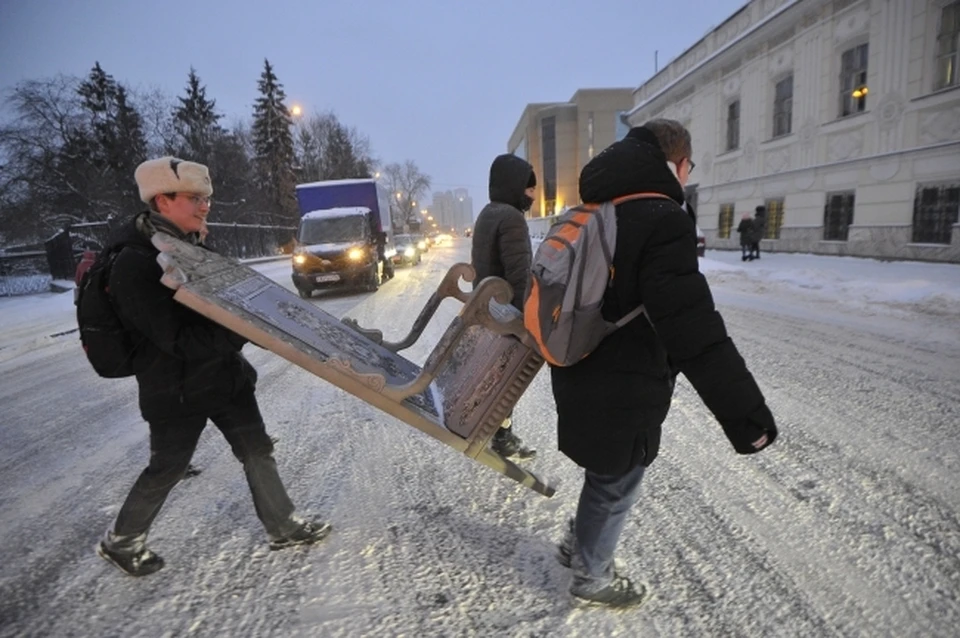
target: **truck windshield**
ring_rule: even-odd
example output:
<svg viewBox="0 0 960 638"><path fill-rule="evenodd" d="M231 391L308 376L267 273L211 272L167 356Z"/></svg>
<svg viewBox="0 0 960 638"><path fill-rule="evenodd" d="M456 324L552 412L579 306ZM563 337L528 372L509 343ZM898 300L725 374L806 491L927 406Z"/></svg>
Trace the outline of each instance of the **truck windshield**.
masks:
<svg viewBox="0 0 960 638"><path fill-rule="evenodd" d="M299 234L299 241L303 244L339 243L361 241L367 238L367 227L365 218L361 216L350 216L346 217L316 218L302 219Z"/></svg>

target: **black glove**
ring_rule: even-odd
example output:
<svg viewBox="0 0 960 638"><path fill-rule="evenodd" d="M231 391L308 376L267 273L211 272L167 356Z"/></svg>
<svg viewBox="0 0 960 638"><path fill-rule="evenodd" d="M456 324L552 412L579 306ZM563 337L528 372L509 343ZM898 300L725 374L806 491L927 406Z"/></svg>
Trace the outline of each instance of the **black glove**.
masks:
<svg viewBox="0 0 960 638"><path fill-rule="evenodd" d="M778 435L778 431L771 412L764 403L757 408L744 419L736 422L726 422L721 424L728 439L739 454L752 454L758 452L772 444Z"/></svg>

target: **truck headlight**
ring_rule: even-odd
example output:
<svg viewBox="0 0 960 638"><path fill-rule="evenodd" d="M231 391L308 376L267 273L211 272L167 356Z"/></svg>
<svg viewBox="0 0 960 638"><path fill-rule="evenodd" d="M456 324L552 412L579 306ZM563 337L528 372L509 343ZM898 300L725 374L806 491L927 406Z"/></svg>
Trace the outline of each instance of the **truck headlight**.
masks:
<svg viewBox="0 0 960 638"><path fill-rule="evenodd" d="M411 246L408 246L404 251L404 255L409 258L410 258L414 257L416 253L415 249Z"/></svg>
<svg viewBox="0 0 960 638"><path fill-rule="evenodd" d="M293 262L297 265L304 265L306 262L306 256L303 254L295 254L293 257Z"/></svg>
<svg viewBox="0 0 960 638"><path fill-rule="evenodd" d="M365 256L365 251L360 248L354 248L349 250L348 255L348 259L352 261L361 261Z"/></svg>

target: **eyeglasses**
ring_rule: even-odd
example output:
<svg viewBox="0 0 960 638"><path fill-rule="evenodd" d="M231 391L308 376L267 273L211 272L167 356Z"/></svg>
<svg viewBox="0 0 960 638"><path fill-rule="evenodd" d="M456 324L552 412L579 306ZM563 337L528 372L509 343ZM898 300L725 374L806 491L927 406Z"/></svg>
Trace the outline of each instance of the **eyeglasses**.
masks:
<svg viewBox="0 0 960 638"><path fill-rule="evenodd" d="M688 173L692 173L696 165L694 161L690 158L686 158L689 167L688 172Z"/></svg>
<svg viewBox="0 0 960 638"><path fill-rule="evenodd" d="M212 202L211 198L207 196L201 196L188 193L177 192L175 193L168 193L164 195L170 199L174 199L178 196L182 196L196 206L203 204L210 206Z"/></svg>

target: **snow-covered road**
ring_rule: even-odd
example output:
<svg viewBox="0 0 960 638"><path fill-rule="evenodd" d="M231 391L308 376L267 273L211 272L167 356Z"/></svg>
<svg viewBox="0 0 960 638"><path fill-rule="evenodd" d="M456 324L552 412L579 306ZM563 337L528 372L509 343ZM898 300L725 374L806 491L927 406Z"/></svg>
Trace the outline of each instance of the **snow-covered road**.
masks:
<svg viewBox="0 0 960 638"><path fill-rule="evenodd" d="M537 377L514 411L518 432L541 451L531 468L562 484L551 500L523 488L266 351L248 345L244 352L260 372L258 395L290 494L301 509L333 522L334 534L321 546L269 552L237 461L214 427L204 433L195 461L204 473L176 487L153 528L150 545L168 561L166 569L145 579L127 578L96 557L93 548L147 459L147 430L137 411L135 381L99 379L78 348L69 293L0 301L0 636L958 636L960 613L960 301L956 285L942 294L919 291L932 265L916 274L875 262L774 254L744 265L737 254L710 251L702 262L730 331L762 388L781 428L779 443L758 456L738 457L688 384L681 381L665 431L661 456L650 469L619 550L628 573L648 584L654 597L638 609L623 613L574 607L567 594L569 575L554 560L554 545L575 505L581 472L555 449L555 415L546 371ZM418 268L403 269L378 292L317 297L314 302L337 316L348 315L396 340L404 335L447 267L469 258L469 239L430 251ZM408 358L421 364L460 304L449 299ZM289 264L277 261L257 268L289 286ZM960 282L960 266L944 265L937 276ZM878 295L889 284L899 293Z"/></svg>

